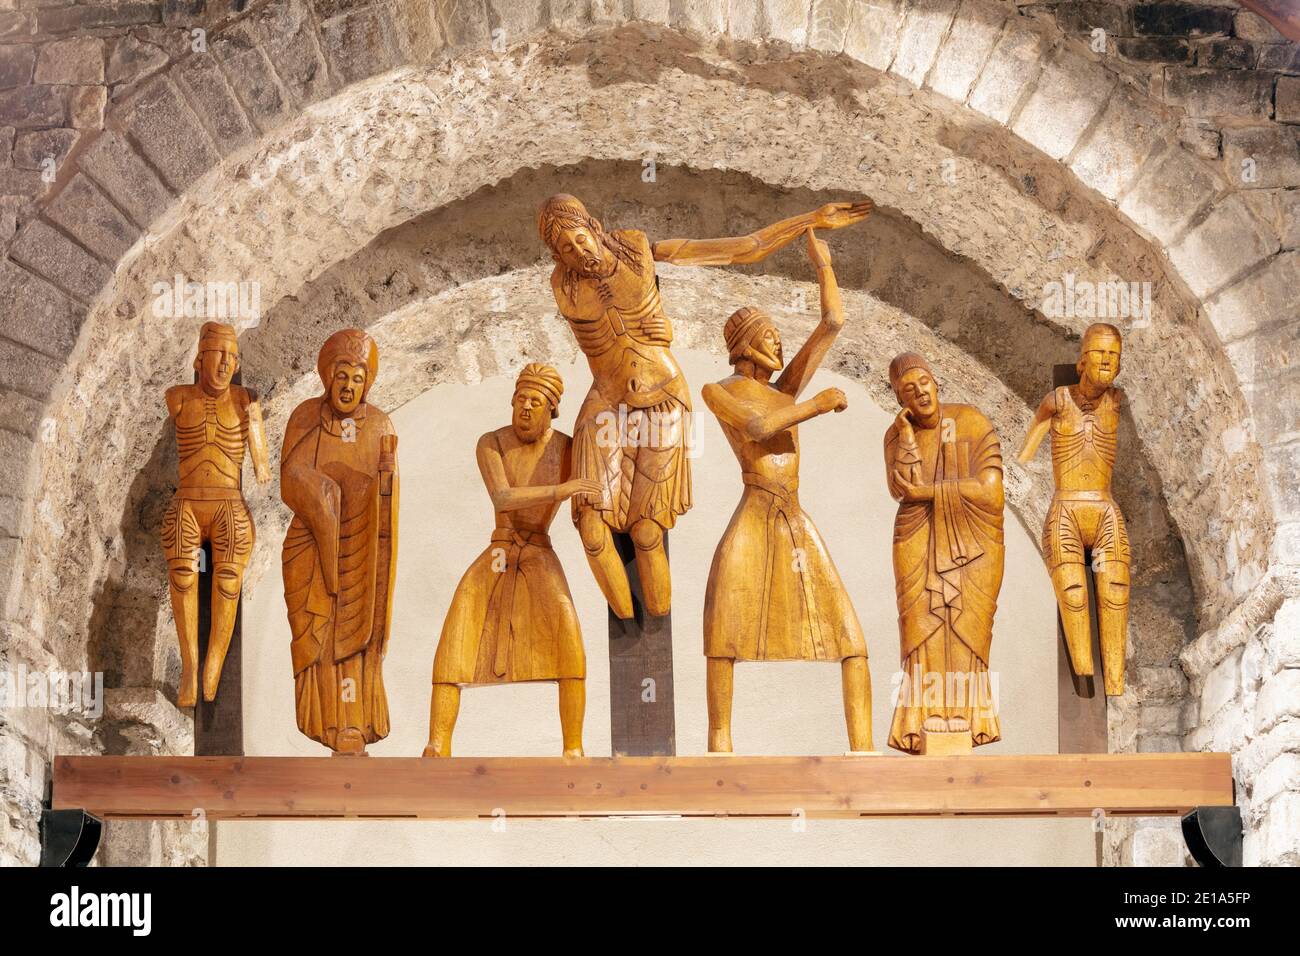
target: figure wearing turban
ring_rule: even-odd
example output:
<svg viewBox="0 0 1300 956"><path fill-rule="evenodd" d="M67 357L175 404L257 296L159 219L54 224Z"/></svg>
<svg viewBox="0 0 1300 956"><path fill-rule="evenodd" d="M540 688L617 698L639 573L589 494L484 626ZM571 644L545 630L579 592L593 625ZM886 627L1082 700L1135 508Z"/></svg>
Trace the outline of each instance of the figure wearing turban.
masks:
<svg viewBox="0 0 1300 956"><path fill-rule="evenodd" d="M631 618L633 609L627 574L612 538L614 531L631 536L645 608L652 616L669 613L672 587L663 536L692 505L688 441L691 407L689 389L671 351L672 325L660 299L655 262L689 265L718 265L758 262L811 228L839 228L867 217L872 203L834 203L739 238L650 240L638 230L606 231L576 197L559 193L545 201L538 213L538 229L556 264L550 281L556 302L590 364L594 382L577 415L573 451L575 476L596 481L600 490L574 498L574 516L592 571L612 611L620 618Z"/></svg>
<svg viewBox="0 0 1300 956"><path fill-rule="evenodd" d="M844 707L851 751L871 749L871 688L865 641L858 617L820 535L799 501L799 424L826 413L843 411L848 405L842 391L830 387L804 402L798 400L831 347L845 320L827 246L808 230L808 249L821 285L822 320L790 364L784 367L780 335L768 316L755 308L741 308L728 319L723 332L735 375L703 388L703 399L717 417L741 467L744 492L715 553L706 589L704 619L710 752L730 752L734 662L739 661L807 660L841 662Z"/></svg>
<svg viewBox="0 0 1300 956"><path fill-rule="evenodd" d="M900 503L894 524L893 550L903 675L889 737L889 746L913 754L927 752L926 734L969 735L971 747L1000 739L997 703L987 669L993 624L1004 569L1002 459L999 439L986 417L971 405L940 403L935 378L926 360L913 352L896 355L889 368L890 383L902 408L884 439L885 470L890 494Z"/></svg>
<svg viewBox="0 0 1300 956"><path fill-rule="evenodd" d="M358 753L389 734L389 713L382 672L389 634L396 555L398 501L397 438L388 415L366 401L378 371L378 350L373 338L358 329L345 329L330 336L320 351L317 368L326 393L298 405L289 419L282 452L281 495L294 514L284 544L282 556L285 597L292 636L291 649L298 729L338 753Z"/></svg>
<svg viewBox="0 0 1300 956"><path fill-rule="evenodd" d="M198 629L200 556L204 543L210 546L213 561L212 612L206 659L203 670L203 696L209 702L216 697L239 606L243 576L255 542L255 528L242 494L241 481L245 447L250 451L257 481L264 484L271 479L266 441L256 392L231 383L239 368L239 349L234 327L209 321L202 326L194 367L198 382L169 388L165 396L169 414L175 426L179 477L177 489L164 517L160 536L168 566L169 588L179 641L182 665L177 704L183 708L197 704L199 660Z"/></svg>
<svg viewBox="0 0 1300 956"><path fill-rule="evenodd" d="M462 686L531 681L558 681L564 756L581 756L585 693L585 658L578 618L561 565L552 548L548 530L562 502L579 493L598 494L601 486L592 479L570 479L571 437L551 427L564 389L560 376L550 365L528 364L517 378L512 401L512 423L480 437L475 456L496 516L489 545L470 566L458 584L444 623L434 660L429 742L424 757L449 756Z"/></svg>

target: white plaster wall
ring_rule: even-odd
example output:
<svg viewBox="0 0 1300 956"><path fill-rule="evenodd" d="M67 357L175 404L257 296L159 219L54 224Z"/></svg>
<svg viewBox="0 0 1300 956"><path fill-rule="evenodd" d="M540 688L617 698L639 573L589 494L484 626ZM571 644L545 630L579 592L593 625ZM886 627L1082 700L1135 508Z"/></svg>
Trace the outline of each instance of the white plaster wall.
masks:
<svg viewBox="0 0 1300 956"><path fill-rule="evenodd" d="M1089 820L935 820L920 821L517 821L429 822L229 822L216 825L216 865L334 864L784 864L1093 865L1096 839ZM426 739L430 668L441 623L461 573L486 544L493 516L473 458L477 435L508 422L513 377L498 375L475 385L441 385L394 411L403 484L394 629L385 671L393 722L391 737L370 749L375 756L418 755ZM874 405L862 386L833 373L821 373L810 391L836 385L850 398L847 412L810 421L802 430L801 501L826 538L866 630L871 658L876 747L885 750L891 709L888 690L899 659L890 544L895 506L884 488L880 444L894 412ZM1056 753L1056 630L1051 586L1030 535L1008 511L1006 572L990 662L1000 681L1003 740L978 753ZM672 533L677 741L679 754L704 753L706 731L700 624L709 561L741 491L739 470L712 415L699 402L702 454L695 462L695 507ZM734 723L736 751L763 754L837 754L847 749L837 665L749 663L737 669ZM245 735L249 755L319 755L325 752L295 729L288 635L278 567L247 598L244 610ZM558 755L560 744L554 685L542 684L465 690L453 747L457 755ZM606 612L565 509L556 519L552 536L582 619L589 664L586 754L609 754ZM676 352L695 396L703 384L729 374L723 359L702 351ZM568 432L591 377L585 366L561 366L567 389L557 425Z"/></svg>

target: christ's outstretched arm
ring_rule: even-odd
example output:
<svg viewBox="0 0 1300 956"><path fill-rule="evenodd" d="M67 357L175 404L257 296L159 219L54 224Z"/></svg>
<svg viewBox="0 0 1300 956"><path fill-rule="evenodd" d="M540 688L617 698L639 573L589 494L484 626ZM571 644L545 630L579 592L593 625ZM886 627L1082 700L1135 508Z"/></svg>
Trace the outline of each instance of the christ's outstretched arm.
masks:
<svg viewBox="0 0 1300 956"><path fill-rule="evenodd" d="M746 264L760 261L811 229L835 229L861 221L873 211L875 205L869 200L856 203L829 203L814 211L787 219L742 237L707 239L672 239L655 242L652 247L655 260L681 265L715 265Z"/></svg>

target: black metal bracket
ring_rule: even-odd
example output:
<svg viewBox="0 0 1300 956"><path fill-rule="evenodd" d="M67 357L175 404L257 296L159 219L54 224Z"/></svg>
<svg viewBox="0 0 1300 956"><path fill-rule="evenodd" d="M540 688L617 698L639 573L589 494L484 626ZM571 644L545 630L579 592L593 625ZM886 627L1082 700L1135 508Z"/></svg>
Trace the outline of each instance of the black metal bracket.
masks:
<svg viewBox="0 0 1300 956"><path fill-rule="evenodd" d="M1243 841L1244 831L1240 808L1234 805L1225 806L1197 807L1181 819L1182 829L1188 850L1198 865L1208 868L1227 867L1241 867L1243 863Z"/></svg>
<svg viewBox="0 0 1300 956"><path fill-rule="evenodd" d="M102 820L79 809L42 809L39 828L41 851L39 867L87 867L99 846L103 827Z"/></svg>

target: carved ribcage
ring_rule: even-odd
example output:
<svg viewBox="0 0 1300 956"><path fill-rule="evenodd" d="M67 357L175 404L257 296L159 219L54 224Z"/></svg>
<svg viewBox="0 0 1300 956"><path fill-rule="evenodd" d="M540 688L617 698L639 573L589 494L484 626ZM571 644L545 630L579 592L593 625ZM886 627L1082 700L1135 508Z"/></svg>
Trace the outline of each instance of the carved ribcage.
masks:
<svg viewBox="0 0 1300 956"><path fill-rule="evenodd" d="M664 314L657 288L652 284L642 292L640 300L628 308L625 301L631 298L631 294L624 292L624 302L605 308L593 303L592 311L600 310L597 315L586 317L566 316L581 349L588 357L598 357L613 348L621 334L639 343L666 347L672 343L671 324Z"/></svg>
<svg viewBox="0 0 1300 956"><path fill-rule="evenodd" d="M617 336L605 313L601 313L597 318L587 319L567 317L582 352L589 357L596 357L602 355L613 347L617 340Z"/></svg>
<svg viewBox="0 0 1300 956"><path fill-rule="evenodd" d="M671 344L671 327L663 311L657 288L651 283L639 304L629 310L620 310L620 317L629 336L638 342L666 346Z"/></svg>
<svg viewBox="0 0 1300 956"><path fill-rule="evenodd" d="M204 419L192 425L184 425L178 422L176 430L178 454L182 472L187 471L186 460L209 449L209 459L225 459L229 468L216 461L224 473L237 475L242 465L245 443L243 431L239 424L229 425L222 423L219 417L215 398L204 397Z"/></svg>
<svg viewBox="0 0 1300 956"><path fill-rule="evenodd" d="M1075 411L1062 426L1053 428L1052 439L1052 452L1054 464L1064 473L1079 467L1084 460L1101 460L1108 471L1113 469L1117 450L1117 430L1108 430L1101 423L1100 416L1092 412L1086 413Z"/></svg>

